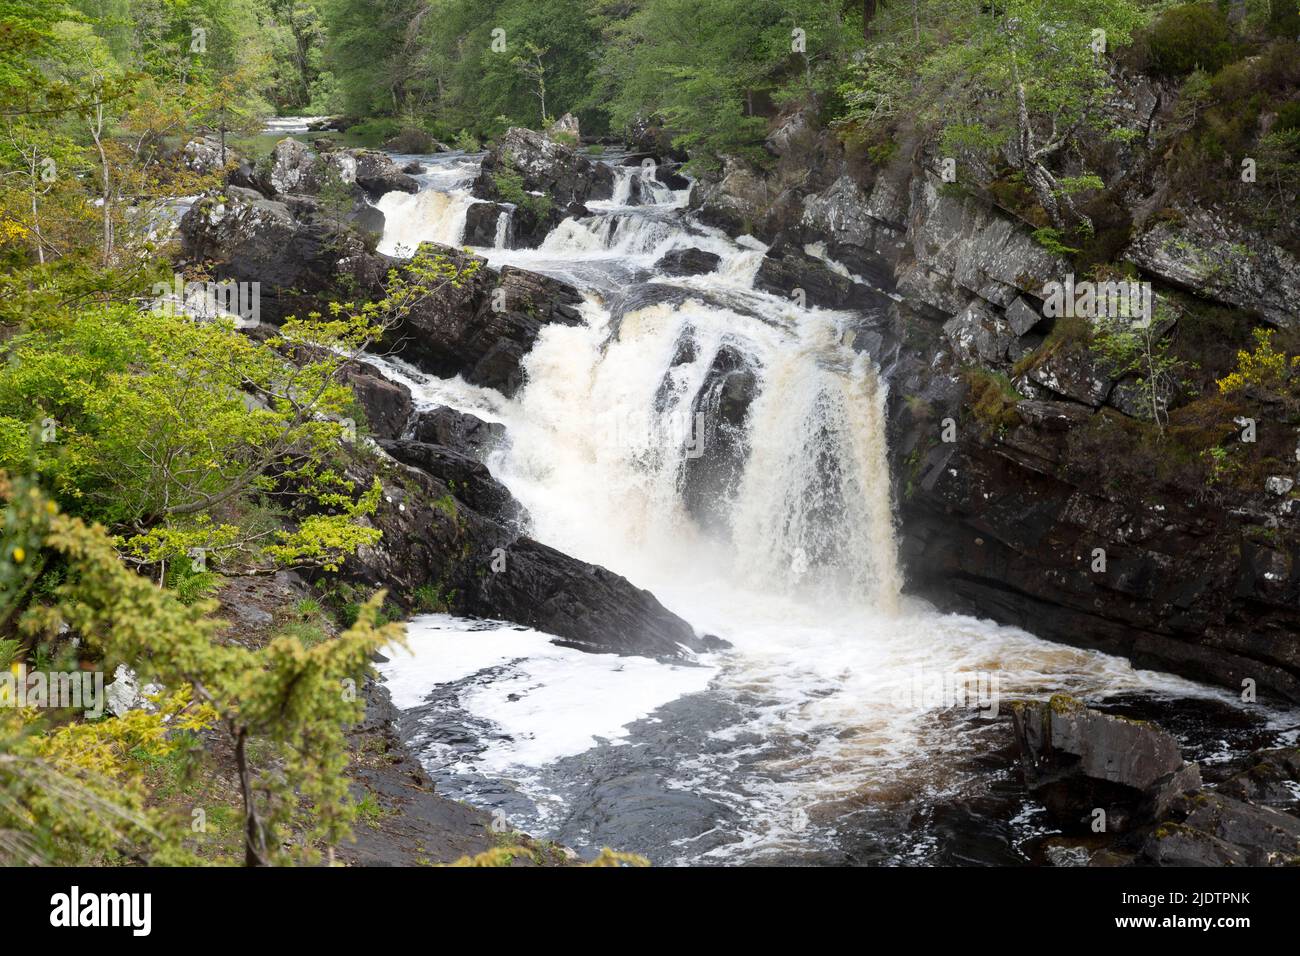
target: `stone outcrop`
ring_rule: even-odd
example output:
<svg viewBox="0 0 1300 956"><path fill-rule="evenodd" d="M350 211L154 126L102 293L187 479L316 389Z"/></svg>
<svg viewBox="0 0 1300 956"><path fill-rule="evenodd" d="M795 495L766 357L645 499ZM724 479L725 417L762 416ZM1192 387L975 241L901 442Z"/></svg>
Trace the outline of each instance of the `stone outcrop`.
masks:
<svg viewBox="0 0 1300 956"><path fill-rule="evenodd" d="M720 261L720 256L696 248L672 249L663 255L655 264L656 272L676 276L689 276L706 274L715 271Z"/></svg>
<svg viewBox="0 0 1300 956"><path fill-rule="evenodd" d="M507 441L505 426L498 423L487 422L475 416L444 406L415 411L410 420L409 428L410 436L414 441L452 447L481 460L491 451Z"/></svg>
<svg viewBox="0 0 1300 956"><path fill-rule="evenodd" d="M1045 703L1018 703L1012 706L1012 722L1026 787L1046 806L1054 821L1064 828L1085 831L1094 823L1096 810L1103 811L1106 832L1119 833L1162 818L1177 796L1200 789L1201 779L1198 765L1185 762L1173 737L1149 724L1100 713L1060 694Z"/></svg>
<svg viewBox="0 0 1300 956"><path fill-rule="evenodd" d="M881 309L889 303L885 296L841 273L836 271L823 261L799 249L787 242L779 242L769 249L758 269L754 282L755 288L783 296L799 296L807 306L837 309Z"/></svg>
<svg viewBox="0 0 1300 956"><path fill-rule="evenodd" d="M504 133L494 148L484 158L481 172L474 186L475 195L490 199L497 198L494 174L503 169L513 170L521 176L524 190L543 192L557 205L583 204L590 200L610 199L613 192L613 172L606 164L595 162L569 146L536 131L513 127Z"/></svg>
<svg viewBox="0 0 1300 956"><path fill-rule="evenodd" d="M361 236L321 215L310 197L283 197L285 201L270 200L255 191L228 185L219 196L205 196L195 203L181 221L182 256L190 262L208 262L216 278L260 283L260 318L272 321L317 307L320 296L345 282L353 289L379 289L390 262L384 257L370 251Z"/></svg>
<svg viewBox="0 0 1300 956"><path fill-rule="evenodd" d="M521 361L532 348L543 326L553 323L572 325L581 322L576 307L583 300L575 288L557 280L509 266L496 273L480 257L449 247L425 243L420 249L445 256L464 273L475 270L456 285L446 284L415 305L389 336L390 345L409 361L443 378L461 374L467 382L497 389L512 396L525 381Z"/></svg>
<svg viewBox="0 0 1300 956"><path fill-rule="evenodd" d="M1011 705L1012 728L1025 785L1063 831L1047 854L1054 865L1233 866L1272 866L1300 864L1300 819L1268 806L1268 798L1294 805L1293 792L1278 800L1280 792L1300 784L1300 763L1294 750L1264 751L1250 757L1251 767L1216 786L1204 786L1198 766L1183 759L1175 739L1153 724L1099 712L1060 694L1045 702L1016 702ZM1248 776L1253 783L1244 790L1240 782ZM1262 793L1254 784L1265 783Z"/></svg>
<svg viewBox="0 0 1300 956"><path fill-rule="evenodd" d="M1181 211L1176 219L1160 219L1132 242L1125 252L1126 258L1148 273L1178 287L1187 289L1214 300L1254 312L1272 324L1291 328L1300 323L1294 304L1300 297L1300 260L1288 251L1234 225L1230 217L1192 205Z"/></svg>

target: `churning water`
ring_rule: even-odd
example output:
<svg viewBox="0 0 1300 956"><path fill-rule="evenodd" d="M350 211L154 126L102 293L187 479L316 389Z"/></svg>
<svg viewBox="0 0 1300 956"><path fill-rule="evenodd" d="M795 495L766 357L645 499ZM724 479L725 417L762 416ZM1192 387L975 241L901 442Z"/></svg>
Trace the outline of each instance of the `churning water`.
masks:
<svg viewBox="0 0 1300 956"><path fill-rule="evenodd" d="M432 614L409 627L410 653L397 650L383 668L411 742L443 793L498 812L509 826L589 851L605 845L646 854L654 863L1024 862L1045 825L1013 783L1009 725L995 714L999 701L1064 691L1091 699L1126 697L1171 713L1231 711L1230 697L1176 678L1134 669L1120 658L1044 642L1018 629L937 611L901 594L885 451L884 389L870 358L843 345L849 314L803 307L752 288L765 247L692 222L685 193L646 183L641 168L617 167L614 199L590 204L590 217L566 220L535 250L489 249L477 250L493 265L513 264L564 279L585 292L584 325L546 327L526 362L528 384L515 398L379 360L424 405L447 405L508 426L508 444L491 454L489 466L531 513L533 538L626 575L696 627L734 645L687 665L585 653L552 645L547 635L509 625ZM479 157L428 157L418 194L389 193L380 204L388 220L381 250L410 252L422 239L459 244ZM691 506L692 462L701 445L699 407L739 381L749 397L726 439L734 454ZM692 246L720 257L714 272L688 279L661 275L654 264L668 251ZM1194 758L1219 760L1236 745L1220 728L1199 743L1184 736ZM1268 734L1263 722L1240 721L1239 734Z"/></svg>

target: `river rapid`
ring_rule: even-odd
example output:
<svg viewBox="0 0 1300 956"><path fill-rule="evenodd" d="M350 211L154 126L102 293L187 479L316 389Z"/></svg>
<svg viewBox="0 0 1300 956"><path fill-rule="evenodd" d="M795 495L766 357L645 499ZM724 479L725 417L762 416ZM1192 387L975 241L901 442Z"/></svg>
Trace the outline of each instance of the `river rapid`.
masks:
<svg viewBox="0 0 1300 956"><path fill-rule="evenodd" d="M381 669L403 718L403 733L443 794L484 807L505 827L560 841L589 855L604 845L644 854L657 864L788 863L932 864L1041 862L1049 825L1016 783L1007 702L1061 692L1161 722L1214 780L1215 769L1245 750L1295 739L1289 715L1243 710L1228 693L1130 666L1124 659L1045 642L1024 631L937 610L902 593L885 451L884 387L870 357L847 346L851 315L799 305L752 287L765 247L752 237L733 238L691 220L686 190L672 191L638 166L617 166L614 199L589 203L590 217L566 220L535 250L507 250L504 220L493 248L474 249L496 267L511 264L569 281L584 293L583 326L547 326L526 361L527 384L513 400L456 379L440 380L392 358L376 358L387 374L410 387L420 406L446 405L507 426L508 443L491 453L488 466L529 511L533 538L627 576L701 631L724 637L733 647L682 665L553 646L548 635L506 624L431 614L413 620L408 651L394 649ZM683 495L685 470L700 437L692 409L723 349L741 357L754 376L754 397L737 438L745 450L743 467L724 495L691 510ZM412 158L424 164L419 193L388 192L378 204L387 219L380 251L409 254L423 240L460 245L480 156L453 153ZM688 279L660 274L655 264L666 251L699 248L720 257L715 271Z"/></svg>

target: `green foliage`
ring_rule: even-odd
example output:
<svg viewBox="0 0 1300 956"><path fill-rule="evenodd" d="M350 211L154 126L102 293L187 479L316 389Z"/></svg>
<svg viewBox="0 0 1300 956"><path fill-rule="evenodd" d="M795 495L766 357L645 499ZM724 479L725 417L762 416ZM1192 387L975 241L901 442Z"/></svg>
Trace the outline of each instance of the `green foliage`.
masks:
<svg viewBox="0 0 1300 956"><path fill-rule="evenodd" d="M1173 352L1171 342L1164 334L1161 309L1157 308L1152 318L1145 326L1139 327L1129 319L1108 317L1097 319L1090 347L1102 359L1109 374L1116 379L1132 377L1151 420L1162 430L1168 417L1169 404L1185 389L1186 363Z"/></svg>
<svg viewBox="0 0 1300 956"><path fill-rule="evenodd" d="M545 220L550 213L553 204L550 196L545 194L535 195L527 191L524 187L522 176L518 171L508 167L501 167L492 176L496 193L503 201L515 204L535 221Z"/></svg>
<svg viewBox="0 0 1300 956"><path fill-rule="evenodd" d="M716 165L720 158L731 154L760 164L768 159L760 145L768 127L764 116L772 103L800 96L832 93L838 84L840 68L850 57L862 24L851 11L847 16L840 5L819 0L802 0L776 5L757 0L720 0L706 5L687 0L648 0L605 27L606 48L601 71L615 129L654 116L661 117L668 129L676 131L675 145L692 152L696 165ZM794 51L794 29L804 31L804 52Z"/></svg>
<svg viewBox="0 0 1300 956"><path fill-rule="evenodd" d="M1061 234L1059 230L1049 227L1038 228L1033 233L1034 240L1054 254L1062 256L1071 256L1079 253L1080 249L1067 246L1061 241Z"/></svg>
<svg viewBox="0 0 1300 956"><path fill-rule="evenodd" d="M1004 374L981 368L965 369L964 376L969 392L968 403L974 417L983 425L986 432L999 431L1020 423L1020 418L1014 407L1025 397L1018 392Z"/></svg>
<svg viewBox="0 0 1300 956"><path fill-rule="evenodd" d="M1197 69L1213 73L1235 58L1235 44L1226 13L1213 3L1193 3L1166 9L1151 26L1148 37L1151 72L1168 77L1187 75Z"/></svg>
<svg viewBox="0 0 1300 956"><path fill-rule="evenodd" d="M14 819L11 800L0 804L0 829L16 832L28 859L53 852L63 838L62 853L109 848L124 838L160 862L176 858L178 837L161 829L162 821L145 812L135 770L123 757L142 749L161 755L184 740L166 731L217 729L224 734L235 755L245 813L246 861L251 864L318 859L317 842L334 843L346 836L353 809L347 793L345 727L360 720L363 707L356 691L369 672L372 653L400 636L400 629L375 625L381 595L363 607L355 625L336 639L307 648L294 636L282 635L260 650L220 643L210 601L187 606L124 567L105 532L64 515L29 481L0 489L7 500L0 577L19 580L48 559L66 563L72 573L50 604L27 604L22 588L4 588L5 611L29 637L56 635L66 625L106 661L132 661L142 676L170 689L157 714L136 711L112 721L68 723L55 731L0 748L0 771L8 794L18 793L17 805L36 809ZM274 772L257 770L250 744L262 740L276 753ZM31 714L0 712L0 742L12 739L15 720L31 725ZM14 552L14 541L37 541L36 549L19 561ZM306 818L298 812L303 804L312 810Z"/></svg>

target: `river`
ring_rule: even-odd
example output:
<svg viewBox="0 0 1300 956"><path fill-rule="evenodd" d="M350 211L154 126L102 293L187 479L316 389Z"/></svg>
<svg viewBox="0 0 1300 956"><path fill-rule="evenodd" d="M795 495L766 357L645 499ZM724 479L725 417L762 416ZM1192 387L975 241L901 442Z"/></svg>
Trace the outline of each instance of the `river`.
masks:
<svg viewBox="0 0 1300 956"><path fill-rule="evenodd" d="M1049 824L1015 782L1007 701L1062 692L1159 720L1207 770L1245 749L1279 741L1286 716L1239 708L1231 694L1134 667L1121 658L1046 642L1015 628L938 611L902 592L885 455L884 390L870 357L846 346L848 314L812 308L752 288L765 246L751 237L733 238L691 220L685 191L672 191L639 167L617 166L614 199L590 204L591 216L561 223L537 250L506 250L504 222L494 248L475 249L495 267L511 264L570 281L584 293L584 326L547 326L526 361L527 384L512 400L456 379L438 380L394 359L376 359L423 406L446 405L507 426L508 440L487 463L527 509L533 538L627 576L701 631L725 637L733 648L684 664L586 653L553 645L547 635L505 624L427 614L410 623L410 652L396 650L381 668L404 720L404 734L442 792L492 811L500 826L558 840L588 855L604 845L644 854L657 864L788 863L936 864L1040 862ZM740 357L754 379L754 397L737 438L746 451L742 467L711 500L688 509L683 477L698 439L691 409L721 349ZM380 251L409 254L422 239L459 245L480 156L397 156L425 164L418 194L389 193L378 202L387 219ZM719 256L715 271L688 279L661 275L654 265L665 252L691 246Z"/></svg>

